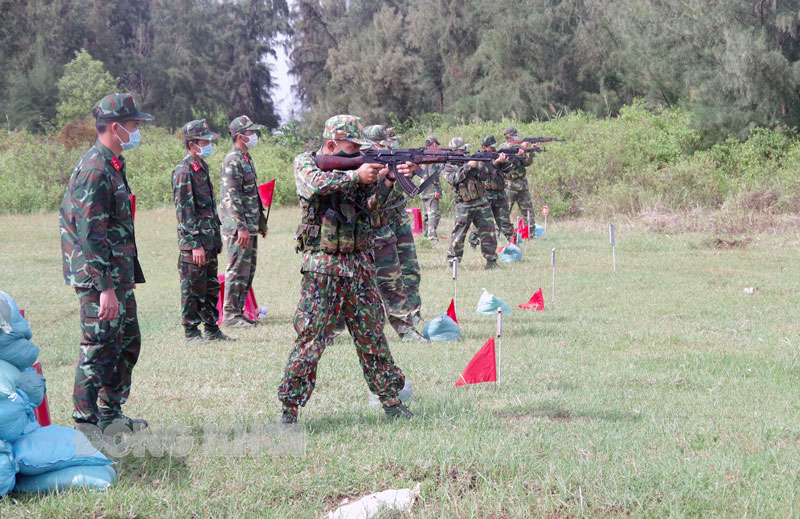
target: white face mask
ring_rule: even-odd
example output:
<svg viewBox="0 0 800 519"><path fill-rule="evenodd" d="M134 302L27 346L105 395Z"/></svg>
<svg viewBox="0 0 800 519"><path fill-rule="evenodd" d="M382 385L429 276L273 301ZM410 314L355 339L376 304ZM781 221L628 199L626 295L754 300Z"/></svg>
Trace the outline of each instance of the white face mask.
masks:
<svg viewBox="0 0 800 519"><path fill-rule="evenodd" d="M247 141L245 141L245 144L248 149L250 149L255 146L258 142L258 135L257 133L253 133L253 134L249 136Z"/></svg>

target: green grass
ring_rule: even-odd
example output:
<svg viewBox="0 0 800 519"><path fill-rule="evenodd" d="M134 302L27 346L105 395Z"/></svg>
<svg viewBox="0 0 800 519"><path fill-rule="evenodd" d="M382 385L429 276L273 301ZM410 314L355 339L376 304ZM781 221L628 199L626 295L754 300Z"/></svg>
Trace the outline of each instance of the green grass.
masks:
<svg viewBox="0 0 800 519"><path fill-rule="evenodd" d="M119 461L119 482L105 493L73 491L47 496L14 495L0 501L0 517L324 517L342 498L422 483L422 492L411 517L707 517L783 517L800 515L800 383L800 278L797 274L799 234L757 234L745 249L714 249L706 233L654 234L635 223L617 221L618 273L611 273L611 253L604 222L560 220L549 225L550 237L523 247L526 261L486 273L480 256L468 249L459 276L459 318L464 338L458 343L405 344L387 327L392 353L414 385L416 419L400 424L386 422L380 410L368 405L367 390L347 333L327 350L319 367L317 390L299 418L306 429L304 456L208 457L198 448L185 457L127 456ZM270 304L266 326L236 333L240 342L197 348L184 346L181 330L174 212L164 209L137 212L139 251L148 282L137 289L143 348L127 412L158 425L184 425L197 430L211 423L272 424L279 418L276 388L295 335L291 323L299 292L299 259L291 242L299 212L290 208L272 211L270 236L261 244L254 292ZM0 216L0 288L12 294L28 312L48 381L48 395L54 422L70 426L72 380L79 336L77 297L61 280L57 216ZM453 386L468 360L495 331L495 319L473 313L483 286L515 308L504 324L502 385ZM453 293L444 258L447 243L420 243L423 313L428 319L444 311ZM545 290L545 313L517 309L540 285ZM551 304L550 248L558 248L556 305ZM445 218L439 230L448 232L453 220ZM744 294L744 287L757 287L754 296Z"/></svg>

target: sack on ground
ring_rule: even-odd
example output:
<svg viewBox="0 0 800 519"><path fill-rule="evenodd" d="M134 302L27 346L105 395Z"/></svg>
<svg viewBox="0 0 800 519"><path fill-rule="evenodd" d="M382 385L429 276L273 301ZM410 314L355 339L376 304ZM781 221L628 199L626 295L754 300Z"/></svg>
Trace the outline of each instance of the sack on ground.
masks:
<svg viewBox="0 0 800 519"><path fill-rule="evenodd" d="M11 445L0 440L0 496L8 493L14 488L17 469L13 456Z"/></svg>
<svg viewBox="0 0 800 519"><path fill-rule="evenodd" d="M8 397L0 400L0 440L11 442L16 441L23 433L31 421L35 421L33 411L29 404L29 400L23 391L18 389Z"/></svg>
<svg viewBox="0 0 800 519"><path fill-rule="evenodd" d="M27 368L20 373L20 380L17 386L25 392L29 399L30 404L33 408L37 408L42 404L46 391L46 381L44 377L36 372L31 368ZM0 388L0 395L2 394L2 390Z"/></svg>
<svg viewBox="0 0 800 519"><path fill-rule="evenodd" d="M15 390L20 383L21 378L21 374L19 369L6 361L0 360L0 398L8 398Z"/></svg>
<svg viewBox="0 0 800 519"><path fill-rule="evenodd" d="M107 489L116 480L116 473L112 467L107 466L73 466L32 476L18 475L15 491L39 493L45 493L73 488L83 488L103 490Z"/></svg>
<svg viewBox="0 0 800 519"><path fill-rule="evenodd" d="M451 318L445 314L441 314L427 323L424 328L423 333L426 338L432 341L451 341L460 339L460 330L458 324Z"/></svg>
<svg viewBox="0 0 800 519"><path fill-rule="evenodd" d="M10 308L10 324L12 328L12 333L0 333L0 347L15 339L20 338L31 339L32 333L29 324L22 316L18 306L12 297L3 291L0 291L0 298L3 298Z"/></svg>
<svg viewBox="0 0 800 519"><path fill-rule="evenodd" d="M511 309L509 305L499 298L487 292L485 288L478 302L476 311L478 314L493 315L497 313L498 308L502 309L503 313L510 313Z"/></svg>
<svg viewBox="0 0 800 519"><path fill-rule="evenodd" d="M80 432L74 429L56 425L50 425L38 429L31 433L23 436L14 443L15 458L19 466L20 473L26 475L36 475L68 467L79 466L94 466L111 465L111 461L91 445L88 439Z"/></svg>
<svg viewBox="0 0 800 519"><path fill-rule="evenodd" d="M517 246L513 244L509 244L500 252L499 257L500 261L506 263L518 262L522 260L522 253L521 249Z"/></svg>

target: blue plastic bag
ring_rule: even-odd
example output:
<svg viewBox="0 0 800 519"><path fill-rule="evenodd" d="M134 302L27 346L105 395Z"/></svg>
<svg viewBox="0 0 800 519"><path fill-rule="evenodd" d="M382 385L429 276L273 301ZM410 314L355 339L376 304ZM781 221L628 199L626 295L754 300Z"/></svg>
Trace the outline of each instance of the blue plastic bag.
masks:
<svg viewBox="0 0 800 519"><path fill-rule="evenodd" d="M18 475L15 491L39 493L44 493L63 490L70 488L84 488L105 490L113 484L116 478L116 473L111 466L73 466L32 476Z"/></svg>
<svg viewBox="0 0 800 519"><path fill-rule="evenodd" d="M21 436L30 422L35 420L33 410L29 404L29 400L23 391L19 389L8 397L0 400L0 440L13 442Z"/></svg>
<svg viewBox="0 0 800 519"><path fill-rule="evenodd" d="M536 236L540 236L544 235L545 229L544 231L544 227L538 225L534 225L534 232Z"/></svg>
<svg viewBox="0 0 800 519"><path fill-rule="evenodd" d="M511 309L510 306L499 298L487 292L485 287L477 305L476 314L492 315L496 314L498 308L502 308L503 313L511 313Z"/></svg>
<svg viewBox="0 0 800 519"><path fill-rule="evenodd" d="M28 368L20 373L20 379L17 385L18 388L23 390L29 399L31 407L36 408L42 404L46 391L46 379L37 373L32 368Z"/></svg>
<svg viewBox="0 0 800 519"><path fill-rule="evenodd" d="M499 256L500 261L506 263L518 262L522 260L522 252L520 248L513 244L509 244L503 248L500 253Z"/></svg>
<svg viewBox="0 0 800 519"><path fill-rule="evenodd" d="M13 332L9 334L5 333L0 333L0 347L11 341L17 338L22 338L29 339L33 336L28 322L23 318L17 305L13 298L5 292L0 291L0 297L3 297L9 305L11 313L11 321L10 323L13 329Z"/></svg>
<svg viewBox="0 0 800 519"><path fill-rule="evenodd" d="M16 460L21 474L30 476L74 466L93 466L110 465L112 462L90 444L88 439L80 432L74 429L56 425L50 425L38 429L19 438L13 445Z"/></svg>
<svg viewBox="0 0 800 519"><path fill-rule="evenodd" d="M458 324L451 318L445 314L441 314L426 324L423 331L423 335L428 339L432 341L447 341L459 340L461 336Z"/></svg>
<svg viewBox="0 0 800 519"><path fill-rule="evenodd" d="M0 360L0 399L9 397L19 385L21 380L21 374L19 369L6 361Z"/></svg>
<svg viewBox="0 0 800 519"><path fill-rule="evenodd" d="M7 443L0 440L0 496L8 493L14 488L16 475L17 471L17 467L13 457L13 452L10 444Z"/></svg>

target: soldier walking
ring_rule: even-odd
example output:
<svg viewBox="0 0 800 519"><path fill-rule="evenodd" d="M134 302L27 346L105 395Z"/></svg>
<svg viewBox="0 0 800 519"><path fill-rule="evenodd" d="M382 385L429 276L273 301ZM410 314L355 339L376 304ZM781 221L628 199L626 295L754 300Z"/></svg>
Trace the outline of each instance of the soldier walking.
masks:
<svg viewBox="0 0 800 519"><path fill-rule="evenodd" d="M220 227L213 187L206 160L213 152L212 142L220 136L210 130L205 119L188 122L182 129L187 154L173 171L172 180L173 196L176 210L179 251L178 268L181 286L181 307L185 339L188 345L198 345L217 340L232 340L220 330L217 324L217 304L220 287L217 274L218 268L218 255L222 249ZM200 324L204 324L204 334L199 331Z"/></svg>
<svg viewBox="0 0 800 519"><path fill-rule="evenodd" d="M438 242L439 238L438 233L438 226L441 218L440 207L440 202L442 195L442 191L440 178L438 177L424 189L420 195L423 203L423 235L432 241ZM445 164L426 164L421 166L423 181L437 173L441 173ZM434 135L429 135L425 141L425 147L429 149L438 149L439 145L438 138Z"/></svg>
<svg viewBox="0 0 800 519"><path fill-rule="evenodd" d="M376 272L370 253L372 246L370 216L387 199L393 183L387 169L377 164L364 164L354 171L323 171L316 166L314 153L307 152L300 155L294 160L294 175L302 212L298 248L303 251L301 294L294 320L297 337L287 362L284 377L278 388L278 395L283 407L282 423L297 422L298 409L306 404L314 389L318 362L331 339L338 315L342 315L353 339L362 369L370 391L378 396L389 418L411 418L414 414L399 400L398 393L404 386L405 376L395 364L383 331L385 319L380 297L375 281ZM348 115L338 115L327 120L323 134L324 144L317 154L358 157L361 147L370 144L363 139L360 118ZM407 174L416 167L407 163L398 167L398 174Z"/></svg>
<svg viewBox="0 0 800 519"><path fill-rule="evenodd" d="M103 431L114 423L133 431L147 427L146 420L129 418L122 413L122 406L129 397L133 370L140 353L141 342L134 288L145 280L138 258L131 207L131 192L127 181L126 160L120 153L136 147L140 143L139 121L153 121L152 116L138 110L131 94L112 94L101 99L92 111L96 121L97 140L81 157L70 177L59 214L63 273L66 284L74 287L81 307L80 318L82 337L73 391L73 417L77 427L89 431L96 425Z"/></svg>
<svg viewBox="0 0 800 519"><path fill-rule="evenodd" d="M262 203L258 190L256 170L248 150L258 143L258 131L263 125L254 123L245 115L236 118L230 123L229 132L233 142L233 147L223 160L221 174L221 197L222 235L226 242L227 254L227 266L225 276L226 285L223 306L223 325L235 328L248 328L256 325L257 321L244 316L245 301L252 285L257 263L257 233L266 238L267 226Z"/></svg>

